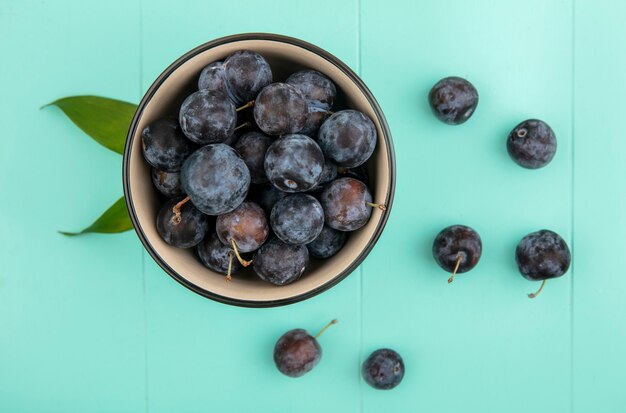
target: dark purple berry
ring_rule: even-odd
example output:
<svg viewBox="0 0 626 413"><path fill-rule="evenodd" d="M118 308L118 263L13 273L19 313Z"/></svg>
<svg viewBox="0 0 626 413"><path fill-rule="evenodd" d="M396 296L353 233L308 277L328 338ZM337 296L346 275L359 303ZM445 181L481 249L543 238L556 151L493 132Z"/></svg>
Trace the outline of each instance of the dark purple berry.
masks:
<svg viewBox="0 0 626 413"><path fill-rule="evenodd" d="M560 277L568 271L571 261L571 254L568 246L561 236L554 232L549 230L541 230L527 235L518 243L515 256L518 268L523 277L529 280L536 281L540 280L544 281L548 279ZM543 282L540 288L535 294L529 294L529 298L534 298L542 289L544 285Z"/></svg>
<svg viewBox="0 0 626 413"><path fill-rule="evenodd" d="M159 170L170 172L179 172L184 161L196 148L193 144L186 139L176 119L172 118L165 118L154 121L142 130L142 143L143 153L146 160L150 165Z"/></svg>
<svg viewBox="0 0 626 413"><path fill-rule="evenodd" d="M224 144L211 144L200 148L190 156L184 164L181 173L181 184L184 191L199 210L209 215L220 215L231 211L238 207L246 197L250 183L250 173L245 163L233 148Z"/></svg>
<svg viewBox="0 0 626 413"><path fill-rule="evenodd" d="M342 110L331 115L322 125L319 131L317 140L326 157L332 160L339 166L351 168L361 165L369 159L373 152L376 146L377 136L376 128L373 122L367 116L360 112L355 110Z"/></svg>
<svg viewBox="0 0 626 413"><path fill-rule="evenodd" d="M217 61L208 65L201 71L198 82L198 89L201 90L217 91L232 98L229 94L229 90L225 84L225 80L223 62Z"/></svg>
<svg viewBox="0 0 626 413"><path fill-rule="evenodd" d="M239 251L243 253L257 250L266 240L269 234L269 227L265 213L260 206L252 202L244 201L241 205L231 212L218 216L216 223L216 231L219 238L225 245L231 246L234 240Z"/></svg>
<svg viewBox="0 0 626 413"><path fill-rule="evenodd" d="M269 63L259 54L249 50L241 50L233 53L225 60L223 65L224 69L225 83L228 90L228 94L233 97L235 104L241 105L255 99L258 93L265 87L272 83L272 73Z"/></svg>
<svg viewBox="0 0 626 413"><path fill-rule="evenodd" d="M450 284L456 274L466 272L474 268L479 261L482 253L482 242L478 233L473 229L467 226L461 225L454 225L445 228L437 235L433 243L432 253L435 260L441 268L453 274L448 280Z"/></svg>
<svg viewBox="0 0 626 413"><path fill-rule="evenodd" d="M269 135L281 135L300 132L305 125L308 112L308 105L306 100L301 92L293 86L285 83L274 83L261 90L256 99L254 107L254 117L257 124L262 131Z"/></svg>
<svg viewBox="0 0 626 413"><path fill-rule="evenodd" d="M274 361L276 366L280 372L290 377L299 377L309 372L319 363L322 353L321 347L316 339L303 329L295 329L289 331L279 338L274 349Z"/></svg>
<svg viewBox="0 0 626 413"><path fill-rule="evenodd" d="M324 223L324 212L321 205L314 197L304 194L294 194L286 197L276 203L272 210L270 218L270 224L276 236L286 243L294 245L301 245L306 244L314 240L321 233Z"/></svg>
<svg viewBox="0 0 626 413"><path fill-rule="evenodd" d="M365 381L371 386L376 389L383 390L389 390L399 385L403 378L405 373L405 366L402 358L396 351L389 349L380 349L373 352L364 362L362 366L362 375Z"/></svg>
<svg viewBox="0 0 626 413"><path fill-rule="evenodd" d="M195 143L203 145L213 143L219 143L223 142L233 134L237 121L237 117L235 105L223 93L216 91L200 90L187 97L181 106L179 118L182 130L187 137Z"/></svg>
<svg viewBox="0 0 626 413"><path fill-rule="evenodd" d="M208 217L203 214L188 201L178 208L177 205L183 200L180 198L174 198L166 202L161 208L156 219L156 225L157 231L163 240L170 245L180 248L189 248L194 246L201 242L205 235L208 229Z"/></svg>
<svg viewBox="0 0 626 413"><path fill-rule="evenodd" d="M156 188L160 193L169 198L178 197L184 195L180 184L180 174L177 172L170 172L160 171L152 167L151 175L153 183Z"/></svg>
<svg viewBox="0 0 626 413"><path fill-rule="evenodd" d="M338 320L333 320L315 336L311 336L308 332L303 329L294 329L287 332L277 340L274 350L274 361L277 368L280 372L290 377L299 377L311 371L320 361L322 354L322 349L317 340L317 339L330 325L335 324Z"/></svg>
<svg viewBox="0 0 626 413"><path fill-rule="evenodd" d="M321 125L331 113L329 112L333 105L335 97L337 92L334 83L327 77L318 71L312 70L302 70L291 75L285 82L292 85L299 89L307 100L309 111L306 123L300 133L304 134L308 136L315 137Z"/></svg>
<svg viewBox="0 0 626 413"><path fill-rule="evenodd" d="M270 182L279 189L286 192L304 192L316 186L321 179L324 162L324 156L320 148L314 140L304 135L296 134L289 134L278 139L267 149L264 165L265 172Z"/></svg>
<svg viewBox="0 0 626 413"><path fill-rule="evenodd" d="M384 210L384 205L372 204L372 197L366 185L362 182L353 178L339 178L326 185L326 186L320 197L320 201L325 213L325 223L332 228L341 231L353 231L362 227L368 222L372 212L372 207L377 207Z"/></svg>
<svg viewBox="0 0 626 413"><path fill-rule="evenodd" d="M250 170L251 182L255 184L260 184L268 182L264 167L265 153L274 140L261 132L253 131L245 134L240 137L234 147L240 155Z"/></svg>
<svg viewBox="0 0 626 413"><path fill-rule="evenodd" d="M205 238L197 247L200 260L205 266L211 270L221 274L227 275L227 280L231 279L228 275L232 275L242 268L242 266L236 258L233 249L226 246L221 242L215 233L210 233Z"/></svg>
<svg viewBox="0 0 626 413"><path fill-rule="evenodd" d="M277 238L272 238L256 252L253 263L253 267L258 276L263 280L279 286L288 284L299 279L304 272L309 261L308 251L305 245L290 245L283 242Z"/></svg>
<svg viewBox="0 0 626 413"><path fill-rule="evenodd" d="M459 77L448 77L441 80L434 85L429 94L429 102L434 115L441 121L447 124L454 125L458 125L463 123L469 119L474 112L478 104L479 97L476 88L468 81Z"/></svg>
<svg viewBox="0 0 626 413"><path fill-rule="evenodd" d="M342 248L345 243L347 236L346 232L336 230L330 227L325 225L317 238L307 245L309 253L312 257L319 259L326 259L336 254Z"/></svg>
<svg viewBox="0 0 626 413"><path fill-rule="evenodd" d="M292 85L300 90L309 103L309 105L322 109L329 110L332 108L337 93L335 84L326 76L319 72L314 70L302 70L290 75L285 82Z"/></svg>
<svg viewBox="0 0 626 413"><path fill-rule="evenodd" d="M516 163L525 168L532 169L540 168L548 164L553 158L556 152L557 146L556 138L552 129L545 122L535 119L530 119L522 122L515 127L510 133L507 140L507 149L510 156Z"/></svg>

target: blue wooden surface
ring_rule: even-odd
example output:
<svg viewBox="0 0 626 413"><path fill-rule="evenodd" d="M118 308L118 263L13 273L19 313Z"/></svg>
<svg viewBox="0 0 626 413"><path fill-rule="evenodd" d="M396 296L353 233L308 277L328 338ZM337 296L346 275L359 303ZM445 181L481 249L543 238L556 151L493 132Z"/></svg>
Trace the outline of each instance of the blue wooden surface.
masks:
<svg viewBox="0 0 626 413"><path fill-rule="evenodd" d="M626 283L622 237L626 233L622 117L626 67L623 17L626 7L620 0L438 1L262 2L166 1L89 1L1 0L0 9L0 189L0 412L19 412L324 411L359 412L618 412L626 409L626 397L621 388L626 370ZM225 306L194 295L170 279L146 254L135 234L65 238L55 232L83 227L121 195L121 158L88 139L55 109L38 110L40 106L64 95L95 94L137 102L156 76L173 60L198 44L230 33L268 31L299 37L329 50L357 71L373 91L388 118L396 146L398 186L390 221L376 248L357 271L333 289L311 300L284 308L256 310ZM558 231L571 244L575 262L566 277L551 282L536 300L525 298L537 286L518 275L512 253L520 237L543 226ZM334 316L341 322L323 337L324 358L312 373L296 381L282 376L272 367L271 352L277 336L298 326L315 331ZM484 255L478 267L449 285L430 255L430 243L441 228L454 222L474 226L483 237ZM560 147L554 162L540 171L523 170L510 161L503 144L507 133L519 120L541 117L555 129ZM451 128L436 121L429 111L425 96L436 79L453 74L469 78L482 96L477 112L466 125ZM390 392L376 392L359 379L359 365L372 349L390 345L404 356L408 372L402 385Z"/></svg>

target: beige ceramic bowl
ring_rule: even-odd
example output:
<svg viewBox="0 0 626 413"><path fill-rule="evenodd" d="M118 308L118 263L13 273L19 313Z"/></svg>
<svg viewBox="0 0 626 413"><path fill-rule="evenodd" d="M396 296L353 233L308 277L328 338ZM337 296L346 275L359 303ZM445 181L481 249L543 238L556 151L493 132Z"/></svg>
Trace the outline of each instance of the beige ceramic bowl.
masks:
<svg viewBox="0 0 626 413"><path fill-rule="evenodd" d="M179 58L158 77L141 100L128 133L123 162L123 182L127 206L135 229L146 249L158 264L174 279L198 294L224 303L253 307L265 307L283 305L306 299L328 289L349 275L365 258L374 246L385 226L393 199L395 184L395 161L391 135L383 113L371 93L357 75L345 64L324 50L298 39L272 34L253 33L225 37L203 44ZM332 258L317 262L313 259L301 279L289 285L278 287L262 281L249 268L234 275L232 282L226 283L223 275L212 272L201 264L194 249L184 250L168 246L157 234L155 222L156 215L162 202L152 184L149 165L143 159L141 145L141 132L147 124L163 116L177 113L182 100L196 88L198 76L203 67L216 60L222 60L234 51L242 49L253 50L263 55L271 65L275 81L282 81L291 73L304 68L310 68L322 72L334 81L338 88L338 99L342 99L347 107L362 111L370 117L377 127L378 139L376 150L367 165L374 201L388 205L386 213L375 208L367 225L350 235L344 248Z"/></svg>

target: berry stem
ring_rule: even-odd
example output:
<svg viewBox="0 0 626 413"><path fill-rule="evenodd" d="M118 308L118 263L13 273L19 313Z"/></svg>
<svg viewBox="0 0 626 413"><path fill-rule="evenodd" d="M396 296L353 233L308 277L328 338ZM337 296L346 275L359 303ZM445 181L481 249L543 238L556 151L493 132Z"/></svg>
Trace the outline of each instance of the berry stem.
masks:
<svg viewBox="0 0 626 413"><path fill-rule="evenodd" d="M180 224L181 220L181 207L190 200L190 199L189 195L182 200L173 206L172 210L173 214L174 214L171 219L172 224L176 225Z"/></svg>
<svg viewBox="0 0 626 413"><path fill-rule="evenodd" d="M256 101L252 100L243 105L237 108L236 107L236 112L238 112L240 111L254 106L255 102Z"/></svg>
<svg viewBox="0 0 626 413"><path fill-rule="evenodd" d="M529 293L528 296L530 298L534 298L538 295L540 294L540 293L543 289L547 281L548 280L543 280L538 290L534 293Z"/></svg>
<svg viewBox="0 0 626 413"><path fill-rule="evenodd" d="M457 259L455 267L451 276L448 280L449 285L451 283L452 283L455 276L457 272L460 265L462 259L462 255L459 255Z"/></svg>
<svg viewBox="0 0 626 413"><path fill-rule="evenodd" d="M337 319L333 319L313 337L317 339L320 336L332 325L336 324L338 321Z"/></svg>
<svg viewBox="0 0 626 413"><path fill-rule="evenodd" d="M251 122L245 122L241 124L236 127L235 127L234 131L238 131L236 130L246 127L252 126Z"/></svg>
<svg viewBox="0 0 626 413"><path fill-rule="evenodd" d="M366 205L375 208L377 208L382 211L386 211L386 209L387 209L385 204L381 204L369 202L365 202Z"/></svg>
<svg viewBox="0 0 626 413"><path fill-rule="evenodd" d="M234 239L231 239L231 243L233 247L233 249L238 260L241 264L243 267L247 267L252 264L252 261L248 261L243 259L240 254L236 243Z"/></svg>
<svg viewBox="0 0 626 413"><path fill-rule="evenodd" d="M232 278L231 274L232 270L233 254L234 256L233 252L229 252L229 260L228 269L226 277L226 282L230 282Z"/></svg>

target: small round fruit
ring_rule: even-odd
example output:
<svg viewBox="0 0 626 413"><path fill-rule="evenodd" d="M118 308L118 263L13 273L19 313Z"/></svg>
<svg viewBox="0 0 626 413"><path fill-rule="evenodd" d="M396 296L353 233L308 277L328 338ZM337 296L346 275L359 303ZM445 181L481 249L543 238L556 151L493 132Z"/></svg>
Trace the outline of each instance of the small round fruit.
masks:
<svg viewBox="0 0 626 413"><path fill-rule="evenodd" d="M399 385L403 378L405 373L405 366L402 358L396 351L389 349L380 349L373 352L362 364L362 376L367 383L375 389L384 390L389 390Z"/></svg>
<svg viewBox="0 0 626 413"><path fill-rule="evenodd" d="M304 194L294 194L286 197L276 203L272 210L270 217L270 224L276 236L286 243L294 245L301 245L306 244L314 240L320 233L324 225L324 212L320 203L312 196Z"/></svg>
<svg viewBox="0 0 626 413"><path fill-rule="evenodd" d="M154 121L142 130L142 145L144 157L148 163L156 169L168 172L179 172L186 158L195 150L195 146L185 138L177 120L173 118L165 118Z"/></svg>
<svg viewBox="0 0 626 413"><path fill-rule="evenodd" d="M515 127L510 133L507 140L507 149L510 156L516 163L525 168L532 169L537 169L545 166L552 160L556 152L557 146L556 138L552 129L545 122L535 119L530 119L522 122Z"/></svg>
<svg viewBox="0 0 626 413"><path fill-rule="evenodd" d="M270 182L279 189L286 192L304 192L316 186L320 181L325 160L322 151L315 141L307 136L298 134L289 134L278 139L267 149L264 165L265 172Z"/></svg>
<svg viewBox="0 0 626 413"><path fill-rule="evenodd" d="M222 243L231 247L234 240L239 251L243 253L257 250L266 241L269 234L269 228L266 216L262 208L255 203L247 201L245 201L234 210L228 213L219 216L216 221L216 231L218 236Z"/></svg>
<svg viewBox="0 0 626 413"><path fill-rule="evenodd" d="M317 140L325 155L332 160L339 166L351 168L361 165L369 159L375 149L377 137L376 127L369 117L358 111L354 110L342 110L331 115L322 125L319 131Z"/></svg>
<svg viewBox="0 0 626 413"><path fill-rule="evenodd" d="M268 182L264 167L265 153L274 140L268 136L260 132L252 131L241 136L237 141L234 147L240 155L250 170L251 182L255 184L260 184Z"/></svg>
<svg viewBox="0 0 626 413"><path fill-rule="evenodd" d="M351 178L339 178L326 185L326 186L320 197L321 204L325 213L325 223L332 228L341 231L354 231L364 226L368 221L372 212L372 197L366 185L357 179Z"/></svg>
<svg viewBox="0 0 626 413"><path fill-rule="evenodd" d="M301 91L308 103L309 112L304 128L299 132L308 136L315 137L321 125L331 113L329 112L334 102L337 91L333 82L327 77L318 71L312 70L302 70L289 76L285 82L294 86Z"/></svg>
<svg viewBox="0 0 626 413"><path fill-rule="evenodd" d="M208 65L201 71L198 82L198 89L201 90L217 91L229 96L229 90L226 86L225 81L223 61L216 61Z"/></svg>
<svg viewBox="0 0 626 413"><path fill-rule="evenodd" d="M156 188L160 193L169 198L178 197L183 195L180 183L180 176L179 172L172 172L160 171L152 167L151 175L153 183Z"/></svg>
<svg viewBox="0 0 626 413"><path fill-rule="evenodd" d="M254 118L259 128L265 133L269 135L280 135L296 133L303 129L306 122L308 111L308 107L307 102L302 93L293 86L285 83L274 83L261 90L256 99L254 109Z"/></svg>
<svg viewBox="0 0 626 413"><path fill-rule="evenodd" d="M187 97L181 106L179 118L181 127L185 135L193 142L203 145L213 143L219 143L224 141L232 135L235 129L237 119L236 108L232 101L226 97L223 93L216 91L200 90Z"/></svg>
<svg viewBox="0 0 626 413"><path fill-rule="evenodd" d="M208 217L203 214L188 201L180 207L180 215L175 214L174 208L181 200L181 198L174 198L166 202L161 208L156 219L156 225L157 231L163 240L170 245L180 248L189 248L195 246L202 241L208 229Z"/></svg>
<svg viewBox="0 0 626 413"><path fill-rule="evenodd" d="M238 207L245 199L250 185L250 173L245 163L233 148L224 144L211 144L203 147L194 152L185 162L181 171L181 184L184 191L199 210L208 215L220 215L231 211Z"/></svg>
<svg viewBox="0 0 626 413"><path fill-rule="evenodd" d="M341 250L341 249L345 243L347 236L346 232L336 230L328 226L325 225L317 238L307 245L310 256L319 259L326 259L331 257Z"/></svg>
<svg viewBox="0 0 626 413"><path fill-rule="evenodd" d="M478 233L473 229L467 226L461 225L454 225L445 228L437 235L433 243L432 250L433 257L439 266L446 271L455 274L466 272L474 268L479 261L482 253L482 242ZM448 282L452 281L453 277L449 278Z"/></svg>
<svg viewBox="0 0 626 413"><path fill-rule="evenodd" d="M478 104L479 98L476 88L468 81L459 77L448 77L441 80L434 85L429 94L429 101L433 114L441 121L447 124L454 125L462 124L470 118L474 112Z"/></svg>
<svg viewBox="0 0 626 413"><path fill-rule="evenodd" d="M279 239L274 237L267 242L256 252L253 263L253 268L259 277L263 280L279 286L286 285L299 279L304 272L309 261L308 251L306 246L300 245L299 246L286 244Z"/></svg>
<svg viewBox="0 0 626 413"><path fill-rule="evenodd" d="M292 85L300 90L311 106L326 110L330 110L333 105L337 91L334 83L327 77L318 71L312 70L302 70L290 75L285 82Z"/></svg>
<svg viewBox="0 0 626 413"><path fill-rule="evenodd" d="M197 247L200 260L205 266L211 270L222 274L227 275L230 267L230 274L234 274L243 267L236 258L233 249L226 246L221 242L215 233L212 233L207 235L203 241Z"/></svg>
<svg viewBox="0 0 626 413"><path fill-rule="evenodd" d="M518 268L523 277L529 280L537 281L560 277L568 271L571 261L571 254L568 246L561 236L554 232L549 230L541 230L527 235L518 243L515 256Z"/></svg>
<svg viewBox="0 0 626 413"><path fill-rule="evenodd" d="M322 350L316 338L312 337L305 329L294 329L287 332L279 338L274 349L274 361L276 366L280 372L290 377L299 377L311 371L320 361L322 354Z"/></svg>
<svg viewBox="0 0 626 413"><path fill-rule="evenodd" d="M229 93L235 99L235 104L240 105L245 103L254 99L261 90L272 83L272 72L270 66L263 56L253 51L247 50L242 50L232 53L224 62L224 74Z"/></svg>

